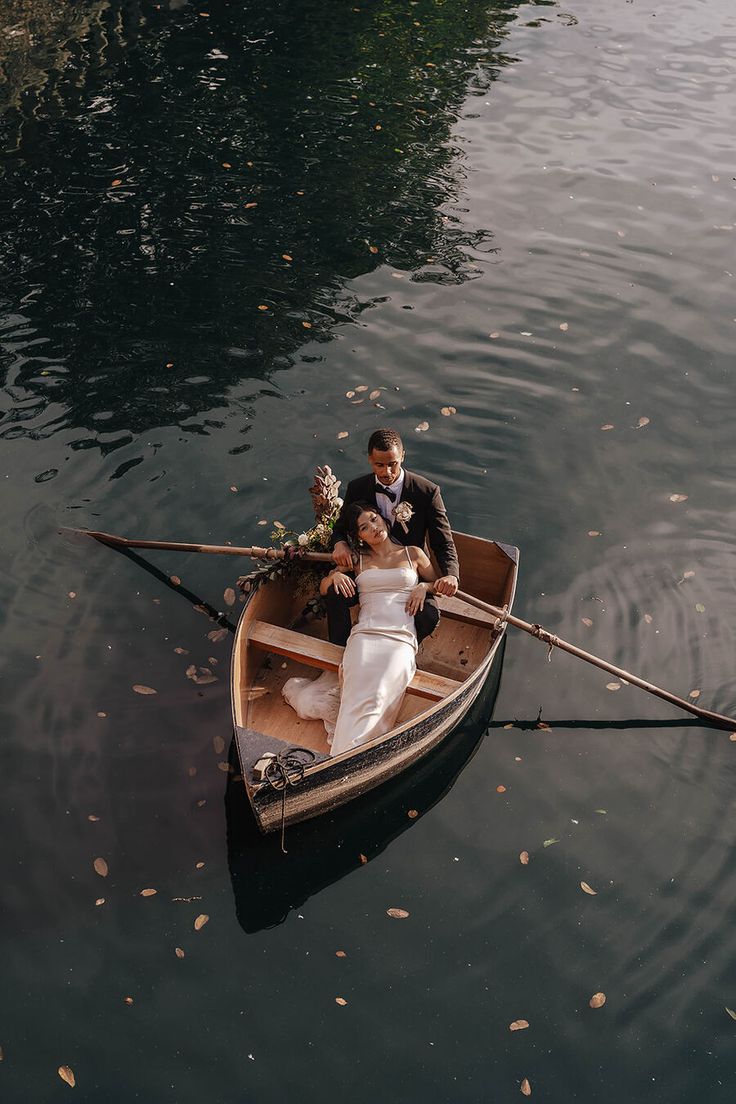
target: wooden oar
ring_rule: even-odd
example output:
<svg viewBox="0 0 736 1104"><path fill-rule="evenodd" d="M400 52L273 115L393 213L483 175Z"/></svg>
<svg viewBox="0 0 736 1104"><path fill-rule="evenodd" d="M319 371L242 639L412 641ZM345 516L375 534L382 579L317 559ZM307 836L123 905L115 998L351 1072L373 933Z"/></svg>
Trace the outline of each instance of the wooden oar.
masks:
<svg viewBox="0 0 736 1104"><path fill-rule="evenodd" d="M170 542L129 538L98 531L79 529L64 529L59 532L69 532L94 538L100 542L115 547L158 549L202 553L245 556L257 559L280 560L287 556L283 550L255 546L243 547L228 545L215 545L179 542ZM333 562L333 553L299 552L299 559L318 562Z"/></svg>
<svg viewBox="0 0 736 1104"><path fill-rule="evenodd" d="M463 601L496 616L499 621L504 621L538 638L551 649L555 647L589 663L676 706L721 728L736 731L736 720L712 711L706 710L659 687L635 675L565 641L546 630L540 625L528 623L512 614L507 610L490 604L459 590L456 596Z"/></svg>

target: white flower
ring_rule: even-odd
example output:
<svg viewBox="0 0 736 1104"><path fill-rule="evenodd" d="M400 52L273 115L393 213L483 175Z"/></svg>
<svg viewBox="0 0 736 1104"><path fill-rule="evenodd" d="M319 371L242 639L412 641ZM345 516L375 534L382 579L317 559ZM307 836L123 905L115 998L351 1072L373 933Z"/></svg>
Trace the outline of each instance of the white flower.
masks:
<svg viewBox="0 0 736 1104"><path fill-rule="evenodd" d="M298 536L298 543L300 546L304 546L308 544L308 537L306 533L303 533Z"/></svg>
<svg viewBox="0 0 736 1104"><path fill-rule="evenodd" d="M342 498L338 497L335 500L335 504L338 509L342 509L344 502Z"/></svg>

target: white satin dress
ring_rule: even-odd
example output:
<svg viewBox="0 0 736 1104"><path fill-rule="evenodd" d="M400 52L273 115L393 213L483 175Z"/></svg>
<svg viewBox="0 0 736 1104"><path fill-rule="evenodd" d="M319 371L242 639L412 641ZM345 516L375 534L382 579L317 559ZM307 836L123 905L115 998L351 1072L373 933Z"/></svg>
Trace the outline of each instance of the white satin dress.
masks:
<svg viewBox="0 0 736 1104"><path fill-rule="evenodd" d="M341 699L331 749L334 756L384 734L394 726L407 687L416 672L417 641L414 617L406 612L405 606L412 590L418 583L418 574L406 550L407 564L394 568L370 568L362 571L362 557L356 582L360 602L359 617L351 632L344 653L342 667L343 674Z"/></svg>

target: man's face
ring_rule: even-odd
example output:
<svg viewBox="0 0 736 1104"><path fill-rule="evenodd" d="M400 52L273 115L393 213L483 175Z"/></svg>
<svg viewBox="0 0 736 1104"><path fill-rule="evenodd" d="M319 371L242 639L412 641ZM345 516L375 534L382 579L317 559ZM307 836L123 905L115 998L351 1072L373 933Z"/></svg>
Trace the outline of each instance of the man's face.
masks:
<svg viewBox="0 0 736 1104"><path fill-rule="evenodd" d="M398 478L405 455L404 450L394 446L385 451L374 449L368 455L369 462L377 481L386 486L390 486Z"/></svg>

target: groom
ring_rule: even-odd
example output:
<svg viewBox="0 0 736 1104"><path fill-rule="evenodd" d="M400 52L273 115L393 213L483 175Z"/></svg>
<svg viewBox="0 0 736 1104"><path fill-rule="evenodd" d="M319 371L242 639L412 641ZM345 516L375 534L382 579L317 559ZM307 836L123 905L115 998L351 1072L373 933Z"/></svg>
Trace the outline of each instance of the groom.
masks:
<svg viewBox="0 0 736 1104"><path fill-rule="evenodd" d="M351 550L346 538L344 519L345 508L356 501L375 506L387 522L391 536L403 545L424 547L426 540L438 563L441 575L435 584L435 592L453 597L459 586L459 564L450 526L439 486L403 468L405 450L399 434L391 429L377 429L368 440L368 459L372 473L354 479L348 484L341 513L333 528L334 556L336 565L344 570L351 570L353 566ZM357 598L343 598L331 587L326 597L329 641L345 646L351 629L350 607L357 602ZM428 594L423 607L414 617L419 642L434 631L439 620L439 610L434 597ZM395 511L403 521L396 520Z"/></svg>

